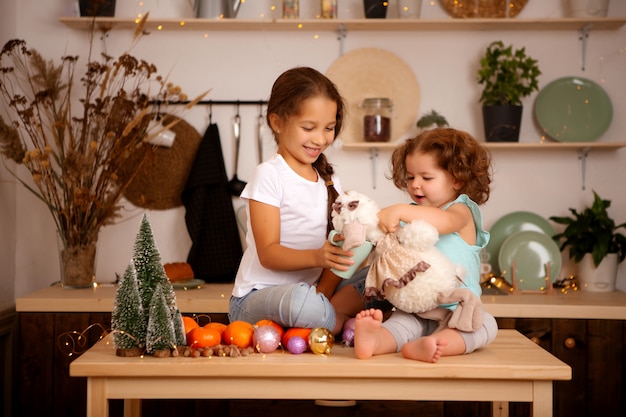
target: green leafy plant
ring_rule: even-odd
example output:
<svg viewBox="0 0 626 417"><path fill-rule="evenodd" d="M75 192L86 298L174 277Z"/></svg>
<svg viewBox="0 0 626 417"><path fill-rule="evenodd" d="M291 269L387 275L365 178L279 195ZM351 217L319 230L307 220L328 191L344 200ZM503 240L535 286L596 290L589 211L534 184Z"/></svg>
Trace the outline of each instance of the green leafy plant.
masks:
<svg viewBox="0 0 626 417"><path fill-rule="evenodd" d="M444 127L449 125L445 117L434 110L429 111L431 112L425 114L417 121L416 126L419 128L424 129L434 125L437 127Z"/></svg>
<svg viewBox="0 0 626 417"><path fill-rule="evenodd" d="M596 268L608 253L617 253L620 263L626 258L626 236L616 231L621 228L626 228L626 223L616 225L614 220L609 215L607 210L611 203L609 200L602 200L594 190L594 201L591 207L585 208L581 213L572 208L568 208L573 216L567 217L552 216L550 220L566 226L563 232L553 236L554 240L561 241L561 251L569 246L569 257L577 262L581 261L585 254L591 254Z"/></svg>
<svg viewBox="0 0 626 417"><path fill-rule="evenodd" d="M490 106L499 105L503 106L512 105L521 105L521 99L538 90L538 77L541 73L538 66L538 61L528 56L523 48L514 50L512 45L505 47L502 41L494 41L487 47L484 55L480 60L480 67L478 71L478 84L484 84L484 88L479 100L484 106Z"/></svg>

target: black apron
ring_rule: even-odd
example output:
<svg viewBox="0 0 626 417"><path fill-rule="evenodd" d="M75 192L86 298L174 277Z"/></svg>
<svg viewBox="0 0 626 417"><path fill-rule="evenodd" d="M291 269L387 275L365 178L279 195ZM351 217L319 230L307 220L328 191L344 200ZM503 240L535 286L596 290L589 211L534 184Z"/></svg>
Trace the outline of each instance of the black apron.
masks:
<svg viewBox="0 0 626 417"><path fill-rule="evenodd" d="M185 221L192 244L187 260L194 272L194 276L207 282L233 282L242 256L242 247L231 196L227 185L228 181L221 146L219 131L216 124L209 124L198 150L183 192L181 198L186 209Z"/></svg>

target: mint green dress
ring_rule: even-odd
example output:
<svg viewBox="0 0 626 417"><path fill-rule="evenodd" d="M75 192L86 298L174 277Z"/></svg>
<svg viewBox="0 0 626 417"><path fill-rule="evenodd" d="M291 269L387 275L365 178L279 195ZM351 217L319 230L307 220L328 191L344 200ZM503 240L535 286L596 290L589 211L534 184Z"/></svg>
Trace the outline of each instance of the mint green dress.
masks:
<svg viewBox="0 0 626 417"><path fill-rule="evenodd" d="M444 210L455 204L464 204L469 208L472 214L476 229L476 245L468 245L457 232L441 235L436 245L453 263L463 266L467 272L463 280L466 287L473 291L479 297L482 292L480 284L480 252L486 246L489 241L490 236L488 232L484 230L482 223L482 215L478 205L465 194L462 194L456 199L442 208Z"/></svg>

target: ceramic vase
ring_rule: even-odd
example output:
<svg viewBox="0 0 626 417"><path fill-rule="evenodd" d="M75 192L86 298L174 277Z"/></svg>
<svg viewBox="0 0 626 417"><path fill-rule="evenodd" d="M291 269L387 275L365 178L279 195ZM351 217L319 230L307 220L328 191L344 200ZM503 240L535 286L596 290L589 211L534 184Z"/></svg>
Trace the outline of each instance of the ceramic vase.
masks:
<svg viewBox="0 0 626 417"><path fill-rule="evenodd" d="M574 17L585 18L606 17L608 12L609 0L562 0L562 9L564 17Z"/></svg>
<svg viewBox="0 0 626 417"><path fill-rule="evenodd" d="M387 5L388 5L387 1L379 0L363 0L364 9L364 13L366 18L386 18L387 10Z"/></svg>
<svg viewBox="0 0 626 417"><path fill-rule="evenodd" d="M594 264L593 259L591 254L586 254L578 265L578 270L581 288L583 291L596 292L610 292L615 290L618 264L618 255L614 253L609 253L596 268Z"/></svg>
<svg viewBox="0 0 626 417"><path fill-rule="evenodd" d="M116 5L116 0L79 0L79 4L80 14L83 17L92 17L94 16L111 17L115 15Z"/></svg>

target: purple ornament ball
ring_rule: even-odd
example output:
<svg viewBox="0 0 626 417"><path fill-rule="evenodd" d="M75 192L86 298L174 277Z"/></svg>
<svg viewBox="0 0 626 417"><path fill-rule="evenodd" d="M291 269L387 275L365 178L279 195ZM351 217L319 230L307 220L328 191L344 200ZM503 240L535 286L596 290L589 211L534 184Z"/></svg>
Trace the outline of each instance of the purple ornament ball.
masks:
<svg viewBox="0 0 626 417"><path fill-rule="evenodd" d="M301 354L307 350L307 343L302 337L298 336L294 336L289 339L289 340L287 344L287 349L290 353L295 354Z"/></svg>
<svg viewBox="0 0 626 417"><path fill-rule="evenodd" d="M277 330L277 329L272 326L268 325L263 325L255 329L253 336L253 343L255 348L258 352L265 353L269 353L275 351L278 347L280 343L280 335Z"/></svg>
<svg viewBox="0 0 626 417"><path fill-rule="evenodd" d="M348 346L353 346L354 344L354 329L352 328L348 328L343 331L342 336L342 342Z"/></svg>
<svg viewBox="0 0 626 417"><path fill-rule="evenodd" d="M351 318L347 320L346 320L343 326L343 330L354 330L356 318Z"/></svg>

